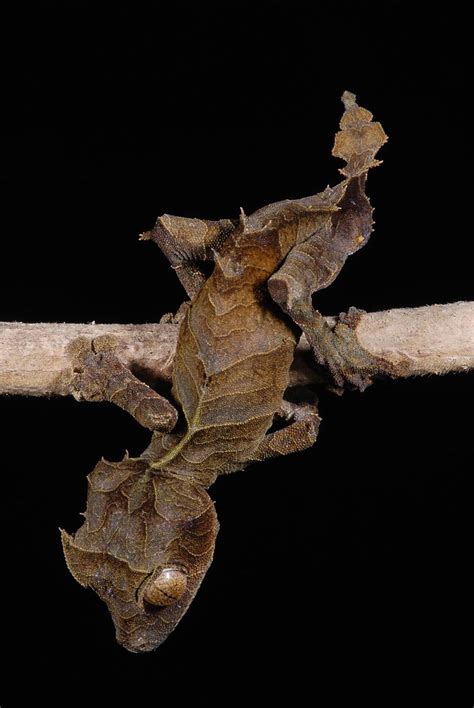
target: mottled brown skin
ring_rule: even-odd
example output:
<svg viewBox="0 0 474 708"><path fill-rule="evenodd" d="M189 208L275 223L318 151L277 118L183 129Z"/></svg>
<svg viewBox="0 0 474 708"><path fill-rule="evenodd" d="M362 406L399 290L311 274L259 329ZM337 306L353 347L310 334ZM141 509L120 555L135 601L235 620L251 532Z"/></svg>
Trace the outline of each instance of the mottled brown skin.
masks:
<svg viewBox="0 0 474 708"><path fill-rule="evenodd" d="M296 405L284 400L299 327L305 331L319 361L328 364L338 386L344 381L361 386L365 370L349 340L345 351L330 340L336 335L321 328L321 316L311 307L311 293L333 281L348 255L365 244L371 229L371 210L364 193L365 175L385 137L381 125L372 123L370 113L356 106L353 95L344 94L346 109L334 153L347 159L344 182L313 197L276 203L235 221L208 222L164 215L144 238L153 238L167 255L192 300L183 312L173 374L173 395L183 412L183 422L176 425L177 413L168 401L139 381L114 356L113 351L99 341L78 355L76 388L78 398L114 401L154 432L149 446L139 458L126 458L120 462L100 461L89 477L88 503L83 526L72 536L63 532L64 551L71 572L82 585L90 587L105 601L114 620L118 642L131 651L148 651L157 647L176 626L192 600L212 560L218 525L212 501L206 491L219 475L241 469L251 462L300 450L315 443L320 419L314 404ZM207 281L199 267L199 261L215 260L214 270ZM288 427L269 433L276 415L288 420Z"/></svg>

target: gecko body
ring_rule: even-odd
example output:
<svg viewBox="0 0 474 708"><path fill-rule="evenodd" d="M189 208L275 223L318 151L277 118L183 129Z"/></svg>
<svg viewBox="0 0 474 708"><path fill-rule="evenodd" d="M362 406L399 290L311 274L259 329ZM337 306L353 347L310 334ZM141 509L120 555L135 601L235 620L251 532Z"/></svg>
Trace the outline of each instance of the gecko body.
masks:
<svg viewBox="0 0 474 708"><path fill-rule="evenodd" d="M312 304L311 294L333 282L348 256L366 244L372 229L372 210L365 194L366 173L378 163L373 157L387 138L380 124L372 122L372 114L356 105L353 94L343 95L345 110L332 154L345 159L344 178L337 186L303 199L281 201L236 220L207 221L163 215L143 238L155 241L172 264L191 301L182 319L173 367L173 396L181 415L171 403L133 375L113 353L96 342L79 354L76 369L76 390L78 399L111 401L125 409L153 433L149 447L138 457L112 462L101 460L89 476L88 500L84 523L74 535L61 532L68 569L83 586L92 588L107 605L115 625L118 642L132 652L148 652L161 644L183 617L212 561L218 524L214 506L206 490L220 474L236 471L251 463L304 449L315 442L320 421L314 401L290 403L285 396L298 333L304 331L317 362L328 369L336 386L365 387L372 367L353 343L349 326L333 332ZM208 278L200 268L201 261L214 261L212 273ZM271 430L276 415L287 422L286 426Z"/></svg>

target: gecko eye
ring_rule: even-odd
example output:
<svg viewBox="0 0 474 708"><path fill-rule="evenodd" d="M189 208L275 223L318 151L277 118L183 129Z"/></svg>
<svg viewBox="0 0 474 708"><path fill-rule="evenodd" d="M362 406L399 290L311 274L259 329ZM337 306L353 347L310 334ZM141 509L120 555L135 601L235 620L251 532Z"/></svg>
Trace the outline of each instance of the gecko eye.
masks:
<svg viewBox="0 0 474 708"><path fill-rule="evenodd" d="M186 590L187 582L187 574L181 569L174 567L166 567L161 569L155 577L148 583L143 596L144 600L151 604L161 606L167 606L175 604L182 596Z"/></svg>

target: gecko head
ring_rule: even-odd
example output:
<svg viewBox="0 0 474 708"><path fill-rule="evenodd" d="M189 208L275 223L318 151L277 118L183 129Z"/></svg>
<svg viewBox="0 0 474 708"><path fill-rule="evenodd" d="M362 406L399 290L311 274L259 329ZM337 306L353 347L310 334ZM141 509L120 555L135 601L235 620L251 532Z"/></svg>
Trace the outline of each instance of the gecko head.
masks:
<svg viewBox="0 0 474 708"><path fill-rule="evenodd" d="M117 641L129 651L142 653L156 649L170 634L184 615L199 587L212 560L218 525L213 503L204 489L188 481L160 472L156 474L150 473L149 464L138 458L115 463L101 461L89 477L89 492L84 525L72 536L62 531L63 548L69 569L79 583L94 590L107 606L115 626Z"/></svg>

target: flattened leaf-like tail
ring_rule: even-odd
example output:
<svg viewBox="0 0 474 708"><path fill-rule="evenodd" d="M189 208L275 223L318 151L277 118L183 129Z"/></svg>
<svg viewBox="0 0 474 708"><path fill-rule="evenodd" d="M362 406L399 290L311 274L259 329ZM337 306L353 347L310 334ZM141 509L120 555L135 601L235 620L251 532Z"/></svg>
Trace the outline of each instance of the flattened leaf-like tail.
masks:
<svg viewBox="0 0 474 708"><path fill-rule="evenodd" d="M84 524L73 536L62 531L63 547L68 567L75 578L81 585L92 588L107 605L115 625L117 641L131 652L146 652L157 648L168 636L182 618L193 599L212 560L218 524L213 504L205 489L162 473L152 475L145 460L126 458L119 463L100 461L89 477L89 491Z"/></svg>
<svg viewBox="0 0 474 708"><path fill-rule="evenodd" d="M388 139L380 123L372 121L373 116L371 112L357 105L355 95L345 90L342 99L345 110L340 122L340 131L336 134L332 154L346 161L346 166L340 169L341 174L349 178L356 177L367 173L369 169L382 163L374 158L377 152Z"/></svg>

